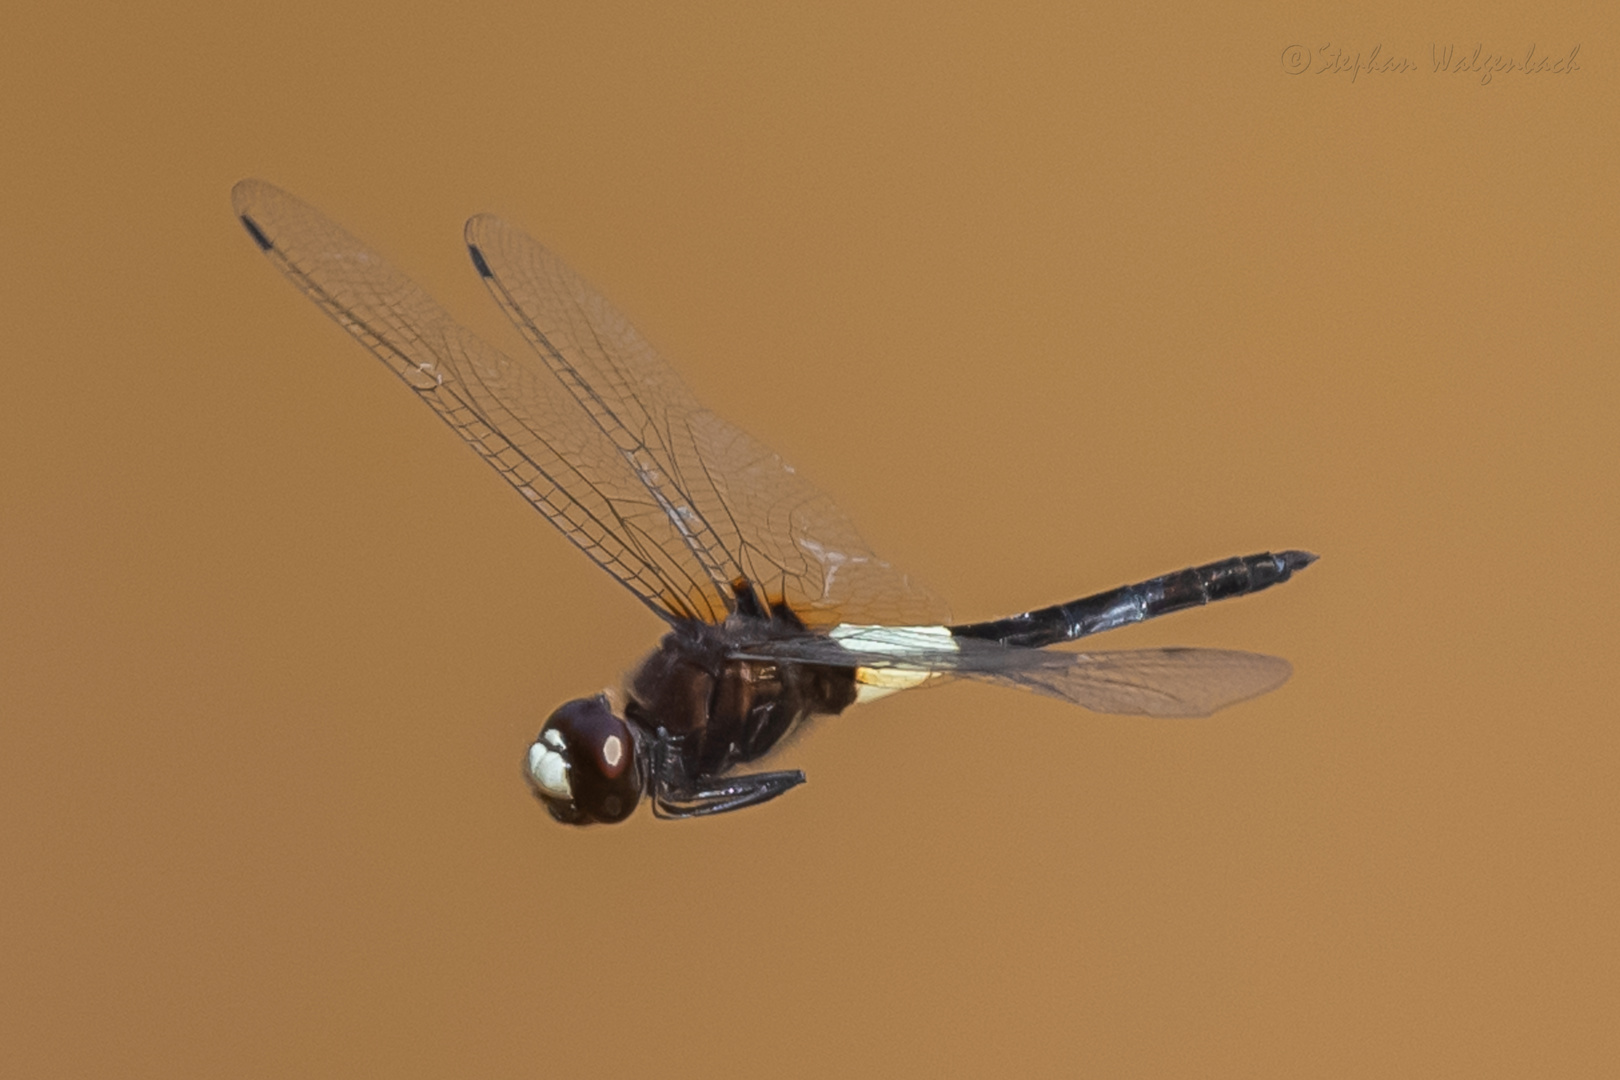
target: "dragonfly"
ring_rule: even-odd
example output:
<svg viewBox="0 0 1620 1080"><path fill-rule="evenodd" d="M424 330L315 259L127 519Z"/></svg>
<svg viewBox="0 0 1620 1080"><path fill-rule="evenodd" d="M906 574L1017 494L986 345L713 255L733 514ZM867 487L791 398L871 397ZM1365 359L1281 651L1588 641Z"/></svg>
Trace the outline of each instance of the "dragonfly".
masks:
<svg viewBox="0 0 1620 1080"><path fill-rule="evenodd" d="M1056 605L988 621L955 624L936 595L874 553L842 512L781 457L706 407L619 311L549 250L497 216L482 213L466 222L464 237L473 267L529 348L516 358L481 339L388 261L319 211L264 180L245 179L232 189L233 209L252 240L285 277L380 360L576 547L669 625L667 632L619 689L571 700L550 713L523 759L523 776L554 819L574 826L624 822L645 798L657 819L701 818L765 803L805 783L800 769L748 771L819 718L904 690L961 678L1038 692L1103 714L1198 717L1275 689L1291 676L1291 664L1278 657L1209 647L1077 652L1053 648L1106 630L1279 585L1317 559L1309 551L1283 550L1215 561Z"/></svg>

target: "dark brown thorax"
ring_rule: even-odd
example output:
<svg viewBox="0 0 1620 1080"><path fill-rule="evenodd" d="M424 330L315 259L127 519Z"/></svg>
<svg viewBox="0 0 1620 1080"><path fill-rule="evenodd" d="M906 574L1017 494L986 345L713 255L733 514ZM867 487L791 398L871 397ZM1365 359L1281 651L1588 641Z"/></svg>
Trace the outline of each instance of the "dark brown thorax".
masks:
<svg viewBox="0 0 1620 1080"><path fill-rule="evenodd" d="M762 757L780 745L811 716L836 714L855 701L854 670L801 664L739 659L729 655L733 643L804 632L766 620L735 616L719 626L699 623L684 624L668 634L629 680L625 718L651 736L661 728L672 736L685 765L700 775L716 774Z"/></svg>

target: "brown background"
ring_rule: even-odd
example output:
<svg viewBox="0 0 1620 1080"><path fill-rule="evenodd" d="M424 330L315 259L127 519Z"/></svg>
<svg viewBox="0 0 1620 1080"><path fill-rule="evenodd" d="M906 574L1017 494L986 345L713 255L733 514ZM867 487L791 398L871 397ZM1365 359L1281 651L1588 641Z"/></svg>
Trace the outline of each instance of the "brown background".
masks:
<svg viewBox="0 0 1620 1080"><path fill-rule="evenodd" d="M0 38L0 350L0 1071L9 1076L1599 1076L1620 1068L1617 927L1617 243L1617 18L1607 5L1458 5L1349 14L1337 7L1036 9L649 7L494 5L10 6ZM1285 690L1199 723L1101 718L1028 696L964 686L903 696L832 722L791 753L812 784L770 808L710 822L569 832L548 821L518 778L522 749L551 706L614 681L656 640L656 621L562 541L397 383L267 267L228 211L228 187L245 174L280 182L373 241L474 325L504 334L458 243L464 216L496 209L547 241L621 304L712 405L766 438L849 510L876 548L950 597L958 617L990 617L1235 553L1308 546L1324 561L1285 589L1115 635L1108 645L1201 644L1283 653L1298 671ZM1574 74L1435 75L1431 44L1579 54ZM1292 44L1413 59L1415 72L1288 73Z"/></svg>

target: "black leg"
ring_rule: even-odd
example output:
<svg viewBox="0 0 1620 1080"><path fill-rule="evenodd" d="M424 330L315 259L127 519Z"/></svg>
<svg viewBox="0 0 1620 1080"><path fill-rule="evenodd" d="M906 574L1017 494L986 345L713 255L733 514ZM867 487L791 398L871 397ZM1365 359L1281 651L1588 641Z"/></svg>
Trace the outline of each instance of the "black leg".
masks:
<svg viewBox="0 0 1620 1080"><path fill-rule="evenodd" d="M721 778L697 790L682 790L671 786L662 779L655 783L653 795L653 811L656 818L679 819L714 815L764 803L805 782L806 778L801 770L788 770Z"/></svg>
<svg viewBox="0 0 1620 1080"><path fill-rule="evenodd" d="M684 765L679 738L660 727L649 746L652 804L654 817L672 819L710 816L764 803L805 782L803 771L792 770L719 777L695 775Z"/></svg>

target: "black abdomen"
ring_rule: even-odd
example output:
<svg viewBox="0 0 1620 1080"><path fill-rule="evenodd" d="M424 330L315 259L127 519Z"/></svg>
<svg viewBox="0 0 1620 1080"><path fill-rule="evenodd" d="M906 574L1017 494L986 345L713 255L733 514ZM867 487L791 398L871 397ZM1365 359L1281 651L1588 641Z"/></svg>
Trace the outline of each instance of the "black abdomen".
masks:
<svg viewBox="0 0 1620 1080"><path fill-rule="evenodd" d="M1073 640L1182 609L1255 592L1285 581L1317 559L1315 555L1302 551L1287 551L1232 558L1187 569L1062 604L992 621L950 627L952 635L996 641L1009 645L1036 648Z"/></svg>

